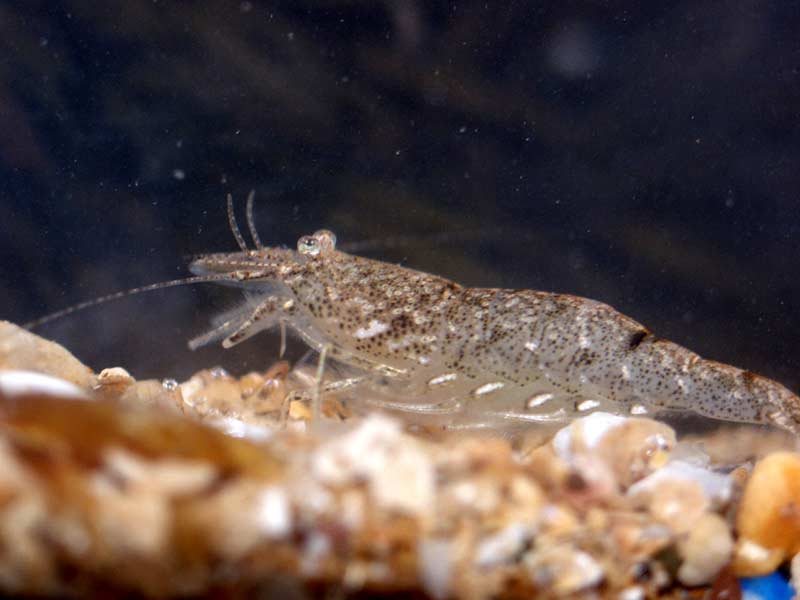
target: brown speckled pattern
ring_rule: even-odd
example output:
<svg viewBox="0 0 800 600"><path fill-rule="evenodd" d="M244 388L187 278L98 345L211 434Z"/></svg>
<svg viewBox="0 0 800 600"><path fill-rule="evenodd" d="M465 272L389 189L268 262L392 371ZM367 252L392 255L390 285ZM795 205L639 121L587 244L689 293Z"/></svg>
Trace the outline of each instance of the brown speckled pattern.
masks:
<svg viewBox="0 0 800 600"><path fill-rule="evenodd" d="M254 302L254 312L231 330L255 328L262 318L272 325L282 320L314 348L329 346L331 356L368 374L376 392L415 413L418 406L441 402L452 420L486 424L502 419L533 421L570 418L584 406L619 412L653 409L688 410L714 418L735 421L772 423L798 432L800 419L800 399L778 383L731 366L704 359L675 343L656 338L648 329L605 304L576 296L524 290L470 289L436 276L334 250L332 233L322 232L301 239L300 251L271 248L237 253L208 255L192 263L194 273L229 272ZM264 310L263 302L277 303L282 314Z"/></svg>

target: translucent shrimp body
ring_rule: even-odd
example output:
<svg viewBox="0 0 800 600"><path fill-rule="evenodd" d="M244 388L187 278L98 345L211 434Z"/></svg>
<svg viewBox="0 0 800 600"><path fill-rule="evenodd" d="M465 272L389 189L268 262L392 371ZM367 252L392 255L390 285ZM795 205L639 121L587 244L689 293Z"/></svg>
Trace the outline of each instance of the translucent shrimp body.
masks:
<svg viewBox="0 0 800 600"><path fill-rule="evenodd" d="M341 252L335 248L335 235L325 230L300 239L297 251L262 247L235 253L205 255L191 264L193 273L203 276L227 273L228 281L244 288L247 305L218 319L214 330L195 341L195 345L223 338L225 347L233 345L268 327L284 324L297 332L309 345L353 369L352 385L368 386L374 404L461 425L494 425L500 420L513 422L562 420L597 409L620 413L668 410L690 411L716 419L769 424L800 432L800 398L776 382L722 363L706 360L679 345L654 337L648 329L603 303L570 295L524 290L466 288L441 277Z"/></svg>

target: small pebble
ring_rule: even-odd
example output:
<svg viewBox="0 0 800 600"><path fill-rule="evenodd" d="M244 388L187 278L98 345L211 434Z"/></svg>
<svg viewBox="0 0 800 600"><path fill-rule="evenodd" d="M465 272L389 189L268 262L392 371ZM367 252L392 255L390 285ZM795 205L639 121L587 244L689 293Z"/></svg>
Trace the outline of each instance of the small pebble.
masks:
<svg viewBox="0 0 800 600"><path fill-rule="evenodd" d="M134 381L133 377L122 367L104 368L99 374L97 378L98 385L103 386L126 386L132 384Z"/></svg>
<svg viewBox="0 0 800 600"><path fill-rule="evenodd" d="M736 523L740 538L737 550L736 574L748 576L765 575L774 570L784 560L800 551L800 455L790 452L777 452L769 455L757 463L743 493L738 512Z"/></svg>
<svg viewBox="0 0 800 600"><path fill-rule="evenodd" d="M724 566L729 562L733 549L733 540L727 524L723 518L714 513L706 513L696 522L686 538L678 543L678 551L684 560L677 573L679 581L688 586L696 586L711 583Z"/></svg>
<svg viewBox="0 0 800 600"><path fill-rule="evenodd" d="M664 465L668 459L670 450L675 446L675 433L668 425L646 418L626 418L602 412L598 412L576 420L556 433L552 443L555 454L569 463L584 463L593 465L592 472L601 463L610 471L616 483L624 489Z"/></svg>
<svg viewBox="0 0 800 600"><path fill-rule="evenodd" d="M525 562L533 581L542 589L556 596L567 596L588 590L600 584L604 577L604 571L600 564L590 555L582 551L566 546L555 546L534 553L526 557Z"/></svg>

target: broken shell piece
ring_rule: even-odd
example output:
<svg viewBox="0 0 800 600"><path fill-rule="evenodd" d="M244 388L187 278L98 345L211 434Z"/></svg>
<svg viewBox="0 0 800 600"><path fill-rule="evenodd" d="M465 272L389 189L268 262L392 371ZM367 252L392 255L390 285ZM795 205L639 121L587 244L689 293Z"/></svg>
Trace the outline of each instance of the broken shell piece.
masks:
<svg viewBox="0 0 800 600"><path fill-rule="evenodd" d="M745 487L737 515L737 528L741 537L735 566L737 574L751 576L767 574L786 558L797 553L800 549L800 455L790 452L777 452L766 457L757 463ZM761 552L753 550L760 547Z"/></svg>
<svg viewBox="0 0 800 600"><path fill-rule="evenodd" d="M649 511L657 520L668 525L677 533L684 533L689 531L705 512L716 506L722 506L730 500L732 489L731 477L680 461L674 461L628 488L627 497L636 505L647 507Z"/></svg>
<svg viewBox="0 0 800 600"><path fill-rule="evenodd" d="M700 467L683 461L676 460L668 463L663 467L634 485L628 490L629 495L634 495L645 489L656 485L663 480L679 480L696 482L700 487L707 498L717 506L722 506L730 501L732 494L732 482L729 475L717 473L707 468Z"/></svg>
<svg viewBox="0 0 800 600"><path fill-rule="evenodd" d="M682 461L671 461L661 469L654 473L653 477L673 477L696 481L701 487L704 493L716 507L722 507L730 502L733 492L733 482L730 474L717 473L708 468L701 467Z"/></svg>

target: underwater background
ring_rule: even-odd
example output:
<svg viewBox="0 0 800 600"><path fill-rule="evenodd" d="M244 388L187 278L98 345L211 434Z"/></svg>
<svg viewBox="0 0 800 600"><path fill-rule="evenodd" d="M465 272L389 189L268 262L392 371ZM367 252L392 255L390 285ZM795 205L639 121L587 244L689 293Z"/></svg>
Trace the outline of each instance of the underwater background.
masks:
<svg viewBox="0 0 800 600"><path fill-rule="evenodd" d="M323 227L335 230L341 243L368 242L365 254L445 276L470 286L528 288L582 295L607 302L654 331L703 355L766 375L800 391L800 4L775 1L575 2L259 1L48 1L0 2L0 318L22 323L76 302L125 288L183 276L188 258L202 252L236 250L225 213L225 194L233 193L242 220L247 192L256 190L256 222L264 243L293 246L299 236ZM264 368L278 356L278 336L263 334L229 352L215 346L191 353L185 341L203 331L214 313L237 300L237 292L205 285L165 290L73 314L36 331L64 344L95 369L122 364L137 377L185 377L195 369L220 363L235 372Z"/></svg>

